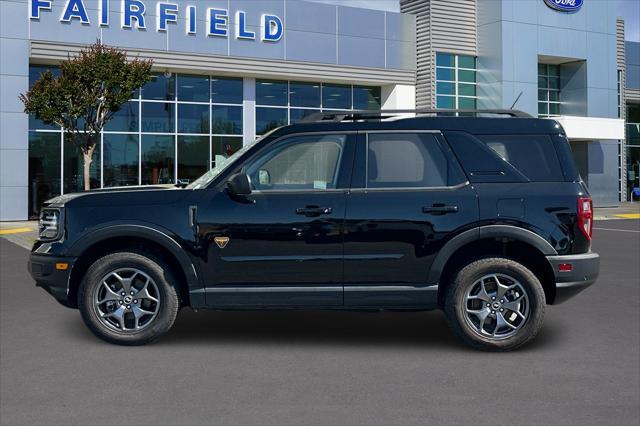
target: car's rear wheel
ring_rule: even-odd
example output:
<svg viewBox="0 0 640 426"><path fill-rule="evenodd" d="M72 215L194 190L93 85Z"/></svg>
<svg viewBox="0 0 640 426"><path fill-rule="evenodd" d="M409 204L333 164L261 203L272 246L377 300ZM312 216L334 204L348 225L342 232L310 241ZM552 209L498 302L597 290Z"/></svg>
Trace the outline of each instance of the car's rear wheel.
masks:
<svg viewBox="0 0 640 426"><path fill-rule="evenodd" d="M540 330L543 321L546 302L542 286L536 276L525 266L513 260L504 258L486 258L469 263L457 273L452 284L448 287L445 303L445 310L450 326L459 339L477 349L493 351L507 351L521 346L534 338Z"/></svg>
<svg viewBox="0 0 640 426"><path fill-rule="evenodd" d="M179 306L178 296L174 286L176 282L169 269L162 261L149 254L140 252L117 252L105 256L97 260L90 266L81 283L78 299L79 309L86 325L95 335L108 342L125 345L140 345L148 343L168 331L174 323Z"/></svg>

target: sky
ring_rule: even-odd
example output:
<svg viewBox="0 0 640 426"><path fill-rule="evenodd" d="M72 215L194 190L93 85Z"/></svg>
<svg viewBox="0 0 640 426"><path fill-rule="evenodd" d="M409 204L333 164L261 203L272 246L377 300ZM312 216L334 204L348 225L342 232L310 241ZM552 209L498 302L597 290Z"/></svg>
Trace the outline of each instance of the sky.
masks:
<svg viewBox="0 0 640 426"><path fill-rule="evenodd" d="M640 42L640 0L617 0L617 14L625 19L625 39L633 41ZM314 0L312 1L349 6L399 12L399 0ZM585 2L592 1L603 1L601 0L584 0Z"/></svg>

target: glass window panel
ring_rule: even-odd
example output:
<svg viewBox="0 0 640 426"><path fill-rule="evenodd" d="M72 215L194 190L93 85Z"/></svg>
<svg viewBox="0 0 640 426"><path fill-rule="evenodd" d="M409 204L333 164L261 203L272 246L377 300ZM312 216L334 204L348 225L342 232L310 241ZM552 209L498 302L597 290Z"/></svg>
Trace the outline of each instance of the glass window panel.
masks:
<svg viewBox="0 0 640 426"><path fill-rule="evenodd" d="M256 80L256 105L263 105L288 106L288 98L287 93L288 89L288 85L286 81L266 80Z"/></svg>
<svg viewBox="0 0 640 426"><path fill-rule="evenodd" d="M436 79L440 81L454 81L455 79L455 70L453 69L437 68L436 71Z"/></svg>
<svg viewBox="0 0 640 426"><path fill-rule="evenodd" d="M240 78L224 78L216 77L211 79L212 83L211 90L212 90L211 97L213 103L229 103L242 104L243 100L243 80Z"/></svg>
<svg viewBox="0 0 640 426"><path fill-rule="evenodd" d="M138 135L126 134L105 134L103 137L103 181L104 187L138 185L138 157L139 153L138 146Z"/></svg>
<svg viewBox="0 0 640 426"><path fill-rule="evenodd" d="M544 101L548 100L548 91L546 90L538 90L538 100L540 101Z"/></svg>
<svg viewBox="0 0 640 426"><path fill-rule="evenodd" d="M380 87L371 87L353 86L353 108L356 109L375 110L379 110L381 106L381 91Z"/></svg>
<svg viewBox="0 0 640 426"><path fill-rule="evenodd" d="M437 96L437 108L450 109L454 109L455 107L455 97L451 96Z"/></svg>
<svg viewBox="0 0 640 426"><path fill-rule="evenodd" d="M559 101L559 97L560 93L559 91L548 91L549 101Z"/></svg>
<svg viewBox="0 0 640 426"><path fill-rule="evenodd" d="M178 104L178 133L196 133L209 134L209 105L189 104Z"/></svg>
<svg viewBox="0 0 640 426"><path fill-rule="evenodd" d="M292 124L298 122L304 118L305 117L315 113L320 112L320 110L318 109L299 109L291 108L290 111L290 118L289 123Z"/></svg>
<svg viewBox="0 0 640 426"><path fill-rule="evenodd" d="M178 136L178 179L191 182L199 177L209 169L209 136Z"/></svg>
<svg viewBox="0 0 640 426"><path fill-rule="evenodd" d="M455 83L449 82L442 82L438 81L436 85L437 93L437 94L442 95L442 94L449 95L455 95Z"/></svg>
<svg viewBox="0 0 640 426"><path fill-rule="evenodd" d="M436 65L439 66L450 67L454 67L455 65L455 55L444 53L436 53Z"/></svg>
<svg viewBox="0 0 640 426"><path fill-rule="evenodd" d="M548 80L550 89L559 89L560 87L560 79L556 77L549 77Z"/></svg>
<svg viewBox="0 0 640 426"><path fill-rule="evenodd" d="M243 123L242 110L242 106L224 106L212 105L212 134L242 134Z"/></svg>
<svg viewBox="0 0 640 426"><path fill-rule="evenodd" d="M458 67L461 68L476 69L476 58L472 56L459 56L458 59Z"/></svg>
<svg viewBox="0 0 640 426"><path fill-rule="evenodd" d="M212 161L211 166L214 167L217 163L217 161L223 158L227 158L232 155L237 151L243 146L242 137L235 137L217 136L213 136L212 139L212 150L211 148Z"/></svg>
<svg viewBox="0 0 640 426"><path fill-rule="evenodd" d="M543 77L539 76L538 79L538 87L542 89L544 89L548 88L548 81L546 77Z"/></svg>
<svg viewBox="0 0 640 426"><path fill-rule="evenodd" d="M322 89L322 103L323 109L351 109L352 105L352 90L350 85L328 85L323 84Z"/></svg>
<svg viewBox="0 0 640 426"><path fill-rule="evenodd" d="M396 187L441 187L448 185L447 176L448 162L437 141L433 135L425 134L404 134L373 134L369 135L368 149L367 186L373 188Z"/></svg>
<svg viewBox="0 0 640 426"><path fill-rule="evenodd" d="M142 185L159 184L167 184L174 183L175 147L175 137L172 135L143 135L141 148L142 156Z"/></svg>
<svg viewBox="0 0 640 426"><path fill-rule="evenodd" d="M63 176L63 183L64 193L71 193L84 191L83 153L80 148L66 137L64 137ZM96 147L92 156L92 161L90 167L90 188L99 188L101 184L100 181L100 143Z"/></svg>
<svg viewBox="0 0 640 426"><path fill-rule="evenodd" d="M210 100L209 94L210 90L209 76L188 75L180 74L177 76L178 94L178 101L209 102Z"/></svg>
<svg viewBox="0 0 640 426"><path fill-rule="evenodd" d="M555 76L559 77L560 75L560 69L559 65L548 65L548 75L553 76Z"/></svg>
<svg viewBox="0 0 640 426"><path fill-rule="evenodd" d="M461 109L476 109L476 100L475 98L471 98L459 97L458 102L458 108Z"/></svg>
<svg viewBox="0 0 640 426"><path fill-rule="evenodd" d="M175 104L167 103L160 103L142 102L142 116L141 125L142 132L170 133L175 132Z"/></svg>
<svg viewBox="0 0 640 426"><path fill-rule="evenodd" d="M549 114L552 115L559 115L560 113L560 104L556 103L550 103L549 106Z"/></svg>
<svg viewBox="0 0 640 426"><path fill-rule="evenodd" d="M41 74L47 71L47 70L51 71L54 76L58 76L60 73L59 69L56 67L47 66L43 65L29 65L29 88L40 78ZM53 125L48 125L43 122L35 117L35 115L31 114L29 116L29 129L37 130L46 129L55 130L59 130L61 126Z"/></svg>
<svg viewBox="0 0 640 426"><path fill-rule="evenodd" d="M344 135L318 135L295 137L283 141L272 149L267 150L265 154L247 167L247 172L254 187L259 190L298 189L313 190L324 190L336 187L340 162L346 138Z"/></svg>
<svg viewBox="0 0 640 426"><path fill-rule="evenodd" d="M538 114L541 115L548 115L548 105L549 104L540 102L539 104L538 102Z"/></svg>
<svg viewBox="0 0 640 426"><path fill-rule="evenodd" d="M320 108L321 102L321 94L320 83L293 82L292 80L289 87L290 101L290 106L305 107L311 107Z"/></svg>
<svg viewBox="0 0 640 426"><path fill-rule="evenodd" d="M547 75L547 69L545 64L538 64L538 75Z"/></svg>
<svg viewBox="0 0 640 426"><path fill-rule="evenodd" d="M501 157L512 165L530 179L535 182L549 182L553 181L557 182L565 180L564 178L558 157L552 141L550 137L546 135L479 135L478 138L497 153Z"/></svg>
<svg viewBox="0 0 640 426"><path fill-rule="evenodd" d="M256 134L259 135L263 134L273 129L287 124L287 108L264 108L256 107Z"/></svg>
<svg viewBox="0 0 640 426"><path fill-rule="evenodd" d="M458 83L458 95L463 96L476 96L476 86L477 85L460 83L459 85Z"/></svg>
<svg viewBox="0 0 640 426"><path fill-rule="evenodd" d="M115 113L105 127L105 131L138 132L139 118L139 102L135 101L129 101L122 106L120 110Z"/></svg>
<svg viewBox="0 0 640 426"><path fill-rule="evenodd" d="M142 99L157 100L175 100L175 74L171 73L169 77L165 76L165 73L154 74L151 81L144 85L142 89Z"/></svg>
<svg viewBox="0 0 640 426"><path fill-rule="evenodd" d="M28 209L30 217L38 215L43 202L55 196L60 195L61 183L61 152L60 148L61 140L61 132L49 132L45 133L39 132L29 132L29 168L28 172L29 180L29 204Z"/></svg>
<svg viewBox="0 0 640 426"><path fill-rule="evenodd" d="M458 70L458 80L461 82L468 82L475 83L476 81L476 73L475 71L463 70Z"/></svg>

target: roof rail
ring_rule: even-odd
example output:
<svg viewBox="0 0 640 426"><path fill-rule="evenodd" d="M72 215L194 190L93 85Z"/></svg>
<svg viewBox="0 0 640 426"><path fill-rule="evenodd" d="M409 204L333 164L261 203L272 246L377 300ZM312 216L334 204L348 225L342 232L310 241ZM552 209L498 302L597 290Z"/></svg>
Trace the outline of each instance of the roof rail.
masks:
<svg viewBox="0 0 640 426"><path fill-rule="evenodd" d="M516 118L534 118L529 114L519 110L507 109L400 109L398 110L364 110L342 111L320 112L311 114L299 121L302 122L309 122L330 121L335 122L346 121L369 120L379 120L385 118L391 118L395 116L403 114L432 115L457 116L461 114L477 115L481 114L496 115L504 115Z"/></svg>

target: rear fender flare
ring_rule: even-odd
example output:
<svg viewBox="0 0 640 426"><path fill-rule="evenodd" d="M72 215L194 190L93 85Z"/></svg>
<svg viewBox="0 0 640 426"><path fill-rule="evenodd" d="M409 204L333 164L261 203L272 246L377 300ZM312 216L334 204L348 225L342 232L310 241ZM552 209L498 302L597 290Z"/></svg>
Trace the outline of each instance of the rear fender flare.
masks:
<svg viewBox="0 0 640 426"><path fill-rule="evenodd" d="M488 225L471 229L458 234L446 243L439 252L431 266L427 282L432 283L439 283L443 270L453 254L462 247L474 241L491 238L507 238L526 243L534 247L546 256L558 254L552 245L542 237L535 233L526 229L510 225Z"/></svg>

